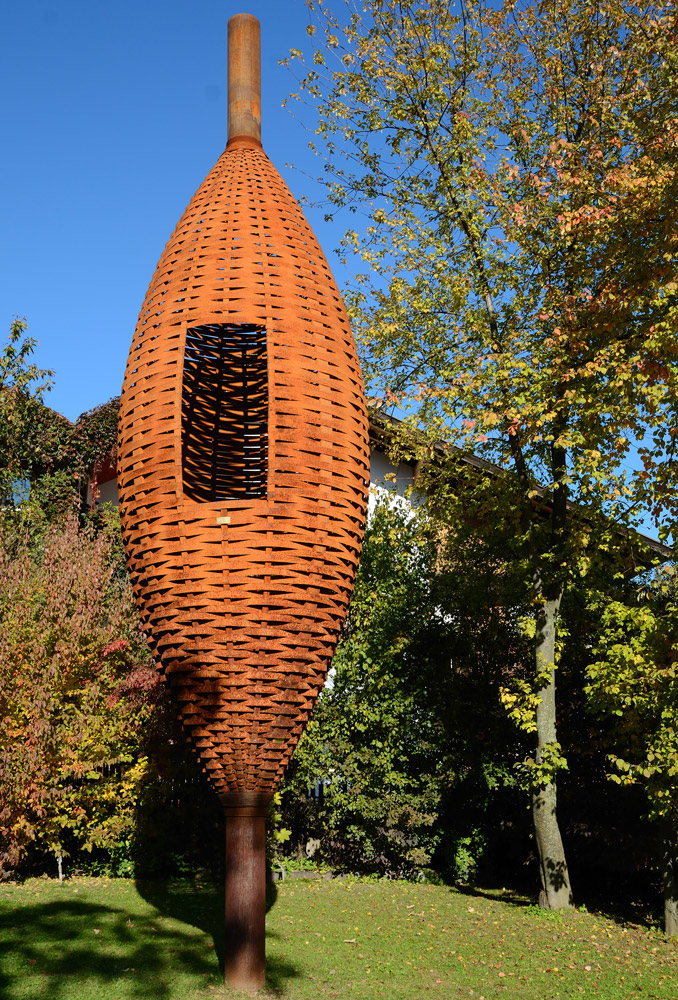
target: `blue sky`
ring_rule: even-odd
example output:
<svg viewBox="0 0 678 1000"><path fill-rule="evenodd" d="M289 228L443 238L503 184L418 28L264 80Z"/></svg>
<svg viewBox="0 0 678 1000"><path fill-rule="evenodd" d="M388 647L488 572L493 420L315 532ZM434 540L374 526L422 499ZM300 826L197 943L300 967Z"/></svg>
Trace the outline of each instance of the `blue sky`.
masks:
<svg viewBox="0 0 678 1000"><path fill-rule="evenodd" d="M323 199L323 190L311 180L323 167L307 148L309 133L281 103L294 88L294 77L277 63L294 47L305 49L309 17L303 0L248 0L243 6L216 0L119 0L115 5L71 0L26 0L4 6L4 96L0 110L5 148L0 167L3 194L0 282L0 316L2 340L14 315L26 316L30 334L41 343L35 355L40 366L55 369L55 385L45 401L71 419L119 392L129 345L144 294L165 244L188 201L222 151L226 141L226 47L228 18L239 11L255 14L262 23L262 131L265 150L298 198ZM327 226L321 209L305 210L341 285L347 279L333 254L344 225Z"/></svg>

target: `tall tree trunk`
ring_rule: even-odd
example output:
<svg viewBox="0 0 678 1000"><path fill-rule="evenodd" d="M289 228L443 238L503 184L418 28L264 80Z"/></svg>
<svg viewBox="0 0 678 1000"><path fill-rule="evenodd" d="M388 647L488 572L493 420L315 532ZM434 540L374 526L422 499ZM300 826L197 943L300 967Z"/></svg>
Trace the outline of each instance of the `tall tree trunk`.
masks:
<svg viewBox="0 0 678 1000"><path fill-rule="evenodd" d="M568 869L556 813L557 801L557 784L553 781L534 790L532 800L534 826L539 857L541 882L540 905L549 909L560 909L572 907L573 902ZM536 711L537 737L536 762L543 763L545 747L556 742L555 657L556 618L560 602L560 595L555 599L547 600L537 618L536 647L536 670L539 675L547 675L550 679L540 690L541 699Z"/></svg>
<svg viewBox="0 0 678 1000"><path fill-rule="evenodd" d="M664 926L666 937L672 937L678 936L678 850L675 835L668 822L666 824L663 832L662 855L662 874L664 901Z"/></svg>

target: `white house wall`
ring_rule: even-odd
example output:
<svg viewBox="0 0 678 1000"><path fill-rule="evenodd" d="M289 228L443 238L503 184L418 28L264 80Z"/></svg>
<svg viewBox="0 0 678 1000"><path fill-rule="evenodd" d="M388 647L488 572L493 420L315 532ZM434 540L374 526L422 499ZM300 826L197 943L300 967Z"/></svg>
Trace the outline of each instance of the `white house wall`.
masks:
<svg viewBox="0 0 678 1000"><path fill-rule="evenodd" d="M402 462L396 467L387 457L384 453L372 448L370 455L370 508L373 508L376 498L380 494L388 494L403 501L414 482L414 465ZM119 503L116 479L112 479L98 484L99 493L97 499L97 505L109 503L117 507ZM88 504L92 500L91 491L88 491Z"/></svg>

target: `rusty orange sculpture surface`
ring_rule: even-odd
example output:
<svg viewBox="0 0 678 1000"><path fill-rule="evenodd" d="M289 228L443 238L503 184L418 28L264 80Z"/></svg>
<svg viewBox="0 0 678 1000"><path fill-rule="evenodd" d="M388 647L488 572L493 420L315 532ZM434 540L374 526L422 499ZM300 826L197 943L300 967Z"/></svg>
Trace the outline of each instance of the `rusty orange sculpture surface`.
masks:
<svg viewBox="0 0 678 1000"><path fill-rule="evenodd" d="M342 301L324 256L299 207L260 145L259 21L247 14L229 20L229 137L226 150L194 196L166 246L149 287L132 342L122 391L118 452L118 478L124 538L134 590L156 661L168 684L190 740L224 806L227 820L225 976L231 986L254 989L264 985L265 809L283 773L325 679L348 606L362 541L369 479L366 407L355 348Z"/></svg>
<svg viewBox="0 0 678 1000"><path fill-rule="evenodd" d="M362 541L368 480L367 420L360 370L341 297L324 256L296 201L260 146L258 130L258 63L241 34L258 31L258 21L239 14L228 27L241 32L229 55L229 140L226 150L196 192L166 246L149 287L136 328L124 380L119 431L118 476L125 543L136 596L153 649L193 745L225 807L255 806L267 802L281 777L325 679L348 606ZM247 62L244 90L238 60Z"/></svg>

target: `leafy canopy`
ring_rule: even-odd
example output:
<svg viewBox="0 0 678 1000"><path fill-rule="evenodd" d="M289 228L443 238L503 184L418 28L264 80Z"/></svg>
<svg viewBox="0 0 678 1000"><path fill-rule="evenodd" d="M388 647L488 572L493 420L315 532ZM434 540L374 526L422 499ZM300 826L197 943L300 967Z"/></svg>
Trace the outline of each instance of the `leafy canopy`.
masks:
<svg viewBox="0 0 678 1000"><path fill-rule="evenodd" d="M365 222L348 233L345 246L368 266L350 300L372 387L387 401L411 406L429 430L517 471L527 494L539 485L564 489L570 497L629 522L650 506L657 517L675 517L676 375L676 148L678 140L677 16L673 3L634 4L615 0L504 3L372 0L359 10L347 2L336 16L323 0L308 3L322 34L295 96L312 99L326 155L331 202L364 214Z"/></svg>
<svg viewBox="0 0 678 1000"><path fill-rule="evenodd" d="M45 439L45 428L43 424L43 395L51 386L52 371L40 368L30 360L37 342L25 335L26 325L25 320L17 319L11 323L8 341L0 352L0 503L11 503L18 484L22 479L30 477L44 461L48 445Z"/></svg>
<svg viewBox="0 0 678 1000"><path fill-rule="evenodd" d="M594 653L594 661L588 666L586 691L593 711L611 720L617 747L609 756L611 780L624 784L641 784L648 797L650 818L664 821L672 833L675 848L675 833L678 816L678 732L675 727L678 716L678 663L676 659L676 644L678 640L678 607L675 565L667 565L652 575L646 585L638 590L635 601L599 602L603 628Z"/></svg>

